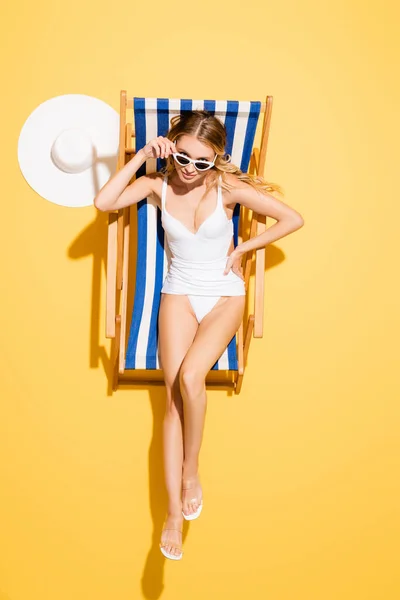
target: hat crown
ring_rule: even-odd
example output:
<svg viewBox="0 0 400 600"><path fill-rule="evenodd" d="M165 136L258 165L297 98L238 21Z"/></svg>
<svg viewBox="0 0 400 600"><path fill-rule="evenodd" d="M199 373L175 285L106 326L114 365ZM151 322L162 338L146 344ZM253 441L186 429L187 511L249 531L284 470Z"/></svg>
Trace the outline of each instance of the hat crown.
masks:
<svg viewBox="0 0 400 600"><path fill-rule="evenodd" d="M71 128L62 131L55 140L51 148L51 157L54 164L61 170L65 172L74 174L82 172L92 166L95 160L96 156L95 148L92 142L90 135L81 128Z"/></svg>

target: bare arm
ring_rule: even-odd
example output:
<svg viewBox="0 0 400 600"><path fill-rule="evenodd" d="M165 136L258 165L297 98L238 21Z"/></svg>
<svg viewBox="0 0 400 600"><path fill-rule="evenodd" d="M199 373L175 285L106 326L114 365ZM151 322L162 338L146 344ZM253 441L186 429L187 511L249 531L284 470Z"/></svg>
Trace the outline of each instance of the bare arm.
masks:
<svg viewBox="0 0 400 600"><path fill-rule="evenodd" d="M285 203L270 194L266 194L259 192L247 183L239 182L233 175L229 181L236 187L230 192L231 198L230 204L234 205L238 203L249 208L256 213L275 219L277 221L264 232L238 245L232 253L226 266L225 273L227 273L235 261L249 251L259 249L301 228L304 224L304 220L301 214Z"/></svg>
<svg viewBox="0 0 400 600"><path fill-rule="evenodd" d="M131 179L142 165L148 158L167 157L171 152L175 152L175 145L166 138L160 136L149 142L135 154L133 158L104 185L94 199L94 206L99 210L104 212L109 211L118 210L127 206L135 204L141 200L150 196L154 190L154 175L145 175L136 179L132 184L128 185Z"/></svg>
<svg viewBox="0 0 400 600"><path fill-rule="evenodd" d="M128 185L130 181L144 162L147 160L142 148L134 156L131 160L108 181L99 192L94 200L94 206L101 211L108 211L117 210L146 198L152 191L146 176L140 177L134 181L131 185Z"/></svg>

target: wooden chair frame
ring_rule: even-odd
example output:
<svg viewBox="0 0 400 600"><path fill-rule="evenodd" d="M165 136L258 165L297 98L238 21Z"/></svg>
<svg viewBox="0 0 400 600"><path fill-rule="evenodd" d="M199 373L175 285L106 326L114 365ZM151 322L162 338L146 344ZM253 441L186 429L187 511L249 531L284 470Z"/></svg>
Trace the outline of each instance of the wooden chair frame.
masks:
<svg viewBox="0 0 400 600"><path fill-rule="evenodd" d="M108 222L107 283L106 296L106 337L112 339L111 361L113 370L112 388L116 390L120 382L139 383L164 383L162 370L149 371L145 370L125 370L125 362L127 319L130 228L130 206L116 211L110 211ZM231 385L237 395L241 389L251 337L259 338L263 336L264 285L265 263L265 247L254 251L248 251L244 259L244 274L246 289L248 294L253 255L255 251L255 278L254 313L249 315L246 323L242 322L237 333L238 370L232 372L233 380L223 376L223 371L210 371L205 381L212 386ZM133 109L133 97L128 98L125 90L120 91L120 138L117 170L121 169L135 152L132 142L135 137L134 122L127 122L127 110ZM262 128L260 149L253 147L248 171L264 177L267 147L273 100L272 96L267 96L265 103L261 103L260 114L264 114ZM249 239L266 231L266 216L253 213L251 217ZM239 226L239 241L242 242L243 211L241 211Z"/></svg>

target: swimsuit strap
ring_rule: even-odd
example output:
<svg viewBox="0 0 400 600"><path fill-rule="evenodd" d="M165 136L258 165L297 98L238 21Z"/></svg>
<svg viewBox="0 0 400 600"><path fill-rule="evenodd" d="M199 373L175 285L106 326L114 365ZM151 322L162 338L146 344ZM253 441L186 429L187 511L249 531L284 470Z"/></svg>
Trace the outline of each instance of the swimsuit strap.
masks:
<svg viewBox="0 0 400 600"><path fill-rule="evenodd" d="M223 209L222 193L221 184L222 178L220 174L218 177L217 200L217 202Z"/></svg>
<svg viewBox="0 0 400 600"><path fill-rule="evenodd" d="M169 176L165 175L163 181L162 190L161 201L162 211L166 210L165 209L165 205L167 188L167 181L168 177Z"/></svg>

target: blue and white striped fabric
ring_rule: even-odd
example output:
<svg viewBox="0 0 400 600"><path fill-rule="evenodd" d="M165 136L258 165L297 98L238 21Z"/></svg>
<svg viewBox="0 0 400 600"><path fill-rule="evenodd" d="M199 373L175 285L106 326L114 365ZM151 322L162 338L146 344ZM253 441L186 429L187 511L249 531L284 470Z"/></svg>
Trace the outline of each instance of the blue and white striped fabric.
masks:
<svg viewBox="0 0 400 600"><path fill-rule="evenodd" d="M155 203L148 199L143 199L137 205L138 242L135 296L125 364L125 369L160 369L158 350L158 313L161 296L160 291L167 272L170 256L167 242L164 246L164 231L161 224L161 214ZM261 104L257 101L225 101L149 98L134 98L134 112L136 143L136 148L140 149L149 141L158 136L166 136L172 117L186 110L205 109L216 116L225 124L227 131L227 142L225 150L232 157L231 162L239 166L244 173L248 170ZM235 335L212 370L238 370ZM150 159L137 171L137 177L160 170L165 164L165 159ZM238 244L238 227L240 204L235 207L233 216L234 230L234 246Z"/></svg>

